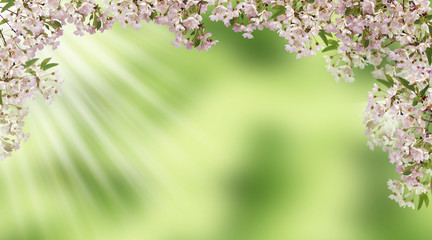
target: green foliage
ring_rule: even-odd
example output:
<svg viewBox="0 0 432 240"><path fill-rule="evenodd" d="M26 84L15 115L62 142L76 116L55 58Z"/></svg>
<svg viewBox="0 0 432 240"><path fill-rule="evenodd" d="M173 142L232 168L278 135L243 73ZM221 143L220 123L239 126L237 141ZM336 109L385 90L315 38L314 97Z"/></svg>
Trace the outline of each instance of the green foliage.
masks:
<svg viewBox="0 0 432 240"><path fill-rule="evenodd" d="M15 5L15 0L2 0L0 3L6 3L3 7L1 11L2 12L6 11L6 10Z"/></svg>
<svg viewBox="0 0 432 240"><path fill-rule="evenodd" d="M414 92L416 92L416 90L414 86L409 84L409 83L410 82L405 79L401 77L397 77L397 78L401 83L404 87Z"/></svg>
<svg viewBox="0 0 432 240"><path fill-rule="evenodd" d="M47 70L58 65L58 63L50 63L48 62L52 59L51 58L47 58L43 60L41 64L41 69L46 70Z"/></svg>
<svg viewBox="0 0 432 240"><path fill-rule="evenodd" d="M329 44L325 31L321 29L318 34L324 42L326 45L327 47Z"/></svg>
<svg viewBox="0 0 432 240"><path fill-rule="evenodd" d="M40 58L35 58L30 60L29 60L22 66L25 68L27 68L31 66L36 63L39 59Z"/></svg>
<svg viewBox="0 0 432 240"><path fill-rule="evenodd" d="M286 8L284 6L278 5L272 8L273 12L272 10L273 15L269 18L271 19L269 20L274 19L283 14L286 12Z"/></svg>

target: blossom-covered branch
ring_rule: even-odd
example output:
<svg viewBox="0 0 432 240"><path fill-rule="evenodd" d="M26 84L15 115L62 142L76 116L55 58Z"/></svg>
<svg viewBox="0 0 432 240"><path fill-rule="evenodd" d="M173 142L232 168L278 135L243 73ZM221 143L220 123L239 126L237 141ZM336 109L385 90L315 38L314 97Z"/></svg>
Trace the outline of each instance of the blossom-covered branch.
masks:
<svg viewBox="0 0 432 240"><path fill-rule="evenodd" d="M430 87L432 52L432 15L428 0L341 0L337 1L321 0L288 0L282 1L260 0L127 0L116 1L74 0L65 1L55 0L2 0L0 4L0 66L1 70L0 91L0 107L1 139L0 158L4 159L28 137L22 130L24 117L28 111L23 105L24 100L41 94L49 104L60 91L61 80L53 69L57 65L49 59L38 59L37 52L47 46L57 47L65 25L69 24L75 26L75 34L102 32L111 28L115 22L138 29L143 22L152 22L168 26L174 34L174 46L207 50L217 43L206 30L203 17L209 15L210 21L219 21L236 32L241 32L245 38L253 38L253 31L268 29L287 40L285 50L297 54L297 58L314 55L319 51L326 52L327 69L337 80L354 81L353 67L362 69L368 65L375 67L372 73L378 83L369 94L365 116L366 134L370 137L369 148L380 147L389 153L390 162L396 166L396 171L401 174L401 181L389 180L388 184L393 193L390 197L403 206L413 207L429 203L428 195L431 191L432 165L432 93Z"/></svg>

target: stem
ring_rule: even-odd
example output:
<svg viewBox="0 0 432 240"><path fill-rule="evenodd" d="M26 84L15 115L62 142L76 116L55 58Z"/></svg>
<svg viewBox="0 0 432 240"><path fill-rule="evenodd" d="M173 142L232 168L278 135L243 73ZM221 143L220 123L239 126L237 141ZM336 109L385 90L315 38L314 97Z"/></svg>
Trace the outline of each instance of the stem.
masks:
<svg viewBox="0 0 432 240"><path fill-rule="evenodd" d="M6 20L1 14L0 16L11 29L15 34L16 32L17 31L13 29L9 23L8 20Z"/></svg>
<svg viewBox="0 0 432 240"><path fill-rule="evenodd" d="M2 31L0 28L0 34L4 44L6 47L7 44Z"/></svg>

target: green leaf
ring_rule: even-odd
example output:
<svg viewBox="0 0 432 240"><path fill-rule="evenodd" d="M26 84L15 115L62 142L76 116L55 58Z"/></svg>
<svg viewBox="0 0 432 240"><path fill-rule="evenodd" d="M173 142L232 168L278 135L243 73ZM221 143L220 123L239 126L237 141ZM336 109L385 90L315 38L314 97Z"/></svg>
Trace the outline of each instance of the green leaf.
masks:
<svg viewBox="0 0 432 240"><path fill-rule="evenodd" d="M28 68L29 67L35 63L39 60L39 58L36 58L32 59L26 62L23 66L24 68Z"/></svg>
<svg viewBox="0 0 432 240"><path fill-rule="evenodd" d="M318 34L324 42L326 45L327 47L329 44L328 39L327 39L325 31L321 29Z"/></svg>
<svg viewBox="0 0 432 240"><path fill-rule="evenodd" d="M4 5L1 11L2 12L6 11L6 10L15 5L15 1L14 0L10 0L8 1L7 1L6 5Z"/></svg>
<svg viewBox="0 0 432 240"><path fill-rule="evenodd" d="M370 40L365 38L367 37L367 34L368 33L365 29L362 34L362 39L361 41L364 48L367 48L370 44Z"/></svg>
<svg viewBox="0 0 432 240"><path fill-rule="evenodd" d="M422 195L424 195L424 201L427 208L429 204L429 198L427 194L423 193Z"/></svg>
<svg viewBox="0 0 432 240"><path fill-rule="evenodd" d="M418 101L416 100L414 100L412 104L413 107L417 105L418 105Z"/></svg>
<svg viewBox="0 0 432 240"><path fill-rule="evenodd" d="M198 47L201 43L201 40L199 39L197 39L195 43L194 41L194 47Z"/></svg>
<svg viewBox="0 0 432 240"><path fill-rule="evenodd" d="M414 86L409 84L409 83L406 79L399 77L397 77L398 79L402 84L404 86L408 89L414 92L416 91Z"/></svg>
<svg viewBox="0 0 432 240"><path fill-rule="evenodd" d="M363 47L366 48L369 46L371 41L368 39L364 41L366 42L363 43Z"/></svg>
<svg viewBox="0 0 432 240"><path fill-rule="evenodd" d="M395 83L393 79L390 75L386 74L385 75L387 80L388 80L393 86Z"/></svg>
<svg viewBox="0 0 432 240"><path fill-rule="evenodd" d="M330 45L334 45L339 46L339 44L336 40L330 39L328 41Z"/></svg>
<svg viewBox="0 0 432 240"><path fill-rule="evenodd" d="M385 80L381 79L376 79L377 81L383 84L389 88L391 88L393 85L389 82Z"/></svg>
<svg viewBox="0 0 432 240"><path fill-rule="evenodd" d="M349 7L346 9L344 16L345 15L346 16L352 13L353 11L353 9Z"/></svg>
<svg viewBox="0 0 432 240"><path fill-rule="evenodd" d="M157 15L157 14L154 10L154 13L153 11L149 17L151 20L154 20Z"/></svg>
<svg viewBox="0 0 432 240"><path fill-rule="evenodd" d="M281 15L285 13L285 11L277 11L279 12L275 12L269 19L270 20L274 19Z"/></svg>
<svg viewBox="0 0 432 240"><path fill-rule="evenodd" d="M236 24L239 18L238 17L234 17L236 18L233 18L229 21L232 26L233 24L234 26L235 22Z"/></svg>
<svg viewBox="0 0 432 240"><path fill-rule="evenodd" d="M272 10L279 11L286 11L286 10L285 6L279 5L275 5L277 6L272 7Z"/></svg>
<svg viewBox="0 0 432 240"><path fill-rule="evenodd" d="M417 210L420 210L422 206L424 201L424 197L422 193L419 197L419 201Z"/></svg>
<svg viewBox="0 0 432 240"><path fill-rule="evenodd" d="M429 83L425 88L421 90L419 94L421 95L419 96L425 96L427 89L428 91L429 85Z"/></svg>
<svg viewBox="0 0 432 240"><path fill-rule="evenodd" d="M410 171L414 168L414 165L408 167L406 167L404 173L403 171L403 175L409 175L413 172Z"/></svg>
<svg viewBox="0 0 432 240"><path fill-rule="evenodd" d="M0 105L3 105L2 96L3 96L2 91L1 89L0 92Z"/></svg>
<svg viewBox="0 0 432 240"><path fill-rule="evenodd" d="M272 16L268 19L270 20L274 19L283 14L286 12L286 8L285 7L280 5L277 5L275 6L271 9L276 11L276 12L272 14Z"/></svg>
<svg viewBox="0 0 432 240"><path fill-rule="evenodd" d="M322 50L323 53L329 51L338 49L338 45L331 45L327 47Z"/></svg>
<svg viewBox="0 0 432 240"><path fill-rule="evenodd" d="M90 16L94 17L93 20L93 26L98 30L102 27L102 23L99 19L98 21L98 16L97 18L96 14L93 14Z"/></svg>
<svg viewBox="0 0 432 240"><path fill-rule="evenodd" d="M429 65L431 65L432 61L432 47L428 47L430 48L427 48L425 52L428 60Z"/></svg>
<svg viewBox="0 0 432 240"><path fill-rule="evenodd" d="M62 26L62 25L59 21L56 21L52 22L47 22L48 25L55 29L61 28Z"/></svg>
<svg viewBox="0 0 432 240"><path fill-rule="evenodd" d="M43 70L47 70L60 64L56 63L49 63L51 64L47 64L43 67L42 68Z"/></svg>
<svg viewBox="0 0 432 240"><path fill-rule="evenodd" d="M45 65L46 67L46 63L47 65L51 59L52 58L45 58L41 63L41 67L42 69Z"/></svg>

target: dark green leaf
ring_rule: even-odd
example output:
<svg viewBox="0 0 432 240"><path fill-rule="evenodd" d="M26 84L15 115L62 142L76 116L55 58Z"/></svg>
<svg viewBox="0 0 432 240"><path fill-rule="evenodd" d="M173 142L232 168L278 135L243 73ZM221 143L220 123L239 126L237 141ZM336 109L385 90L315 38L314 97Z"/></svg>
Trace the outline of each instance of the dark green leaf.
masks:
<svg viewBox="0 0 432 240"><path fill-rule="evenodd" d="M331 45L327 47L322 50L322 52L325 52L338 49L338 45Z"/></svg>
<svg viewBox="0 0 432 240"><path fill-rule="evenodd" d="M330 45L334 45L339 46L339 44L336 40L330 39L328 41Z"/></svg>
<svg viewBox="0 0 432 240"><path fill-rule="evenodd" d="M52 58L45 58L41 63L41 67L42 69L45 65L46 67L46 63L47 65L51 59Z"/></svg>
<svg viewBox="0 0 432 240"><path fill-rule="evenodd" d="M152 12L152 14L148 17L152 20L154 20L157 15L157 13L156 12Z"/></svg>
<svg viewBox="0 0 432 240"><path fill-rule="evenodd" d="M397 77L398 79L402 84L404 86L408 89L414 92L416 91L414 86L409 84L409 83L406 79L399 77Z"/></svg>
<svg viewBox="0 0 432 240"><path fill-rule="evenodd" d="M28 68L29 67L35 63L39 60L39 58L36 58L32 59L26 62L23 66L24 68Z"/></svg>
<svg viewBox="0 0 432 240"><path fill-rule="evenodd" d="M427 194L424 193L422 194L424 197L423 196L426 207L428 207L429 203L429 198Z"/></svg>
<svg viewBox="0 0 432 240"><path fill-rule="evenodd" d="M425 88L421 90L419 94L421 95L419 96L425 96L427 89L428 91L429 85L429 83Z"/></svg>
<svg viewBox="0 0 432 240"><path fill-rule="evenodd" d="M419 196L419 201L417 210L420 210L423 204L424 200L423 194Z"/></svg>
<svg viewBox="0 0 432 240"><path fill-rule="evenodd" d="M285 13L285 11L277 11L279 12L275 12L269 19L270 20L274 19L281 15Z"/></svg>
<svg viewBox="0 0 432 240"><path fill-rule="evenodd" d="M285 6L279 5L275 5L277 6L272 7L272 10L279 11L286 11L286 10Z"/></svg>
<svg viewBox="0 0 432 240"><path fill-rule="evenodd" d="M98 20L98 17L94 14L92 14L92 18L94 16L93 21L93 25L98 31L102 26L102 22Z"/></svg>
<svg viewBox="0 0 432 240"><path fill-rule="evenodd" d="M272 16L268 19L270 20L274 19L283 14L286 12L286 8L285 7L280 5L277 5L275 6L271 9L276 11L276 12L272 14Z"/></svg>
<svg viewBox="0 0 432 240"><path fill-rule="evenodd" d="M49 63L51 64L47 64L43 67L42 68L43 70L47 70L58 65L58 63Z"/></svg>
<svg viewBox="0 0 432 240"><path fill-rule="evenodd" d="M49 22L48 23L52 28L57 29L62 27L61 23L58 21L54 21L53 23Z"/></svg>
<svg viewBox="0 0 432 240"><path fill-rule="evenodd" d="M391 86L393 85L389 82L385 80L381 79L376 79L377 81L383 84L389 88L393 87Z"/></svg>
<svg viewBox="0 0 432 240"><path fill-rule="evenodd" d="M6 5L4 5L1 11L2 12L6 11L6 10L15 5L15 1L14 0L10 0L8 1L7 1Z"/></svg>
<svg viewBox="0 0 432 240"><path fill-rule="evenodd" d="M198 39L194 44L194 47L198 47L201 43L201 40Z"/></svg>
<svg viewBox="0 0 432 240"><path fill-rule="evenodd" d="M386 74L385 75L387 80L388 80L393 86L395 83L393 79L390 75Z"/></svg>
<svg viewBox="0 0 432 240"><path fill-rule="evenodd" d="M236 18L232 18L230 21L230 24L233 25L236 23L237 23L238 19L238 17L234 17Z"/></svg>
<svg viewBox="0 0 432 240"><path fill-rule="evenodd" d="M429 65L431 65L432 61L432 47L428 47L430 48L427 48L425 52L428 60Z"/></svg>
<svg viewBox="0 0 432 240"><path fill-rule="evenodd" d="M329 44L328 39L327 39L325 31L321 29L318 34L324 42L326 45L327 47Z"/></svg>
<svg viewBox="0 0 432 240"><path fill-rule="evenodd" d="M370 44L370 40L366 38L368 33L365 29L362 34L362 39L361 41L364 48L367 48Z"/></svg>
<svg viewBox="0 0 432 240"><path fill-rule="evenodd" d="M99 30L102 26L102 21L97 21L96 26L95 25L96 29L98 29Z"/></svg>
<svg viewBox="0 0 432 240"><path fill-rule="evenodd" d="M370 45L370 41L368 38L367 41L366 39L364 43L363 41L363 47L366 48Z"/></svg>

